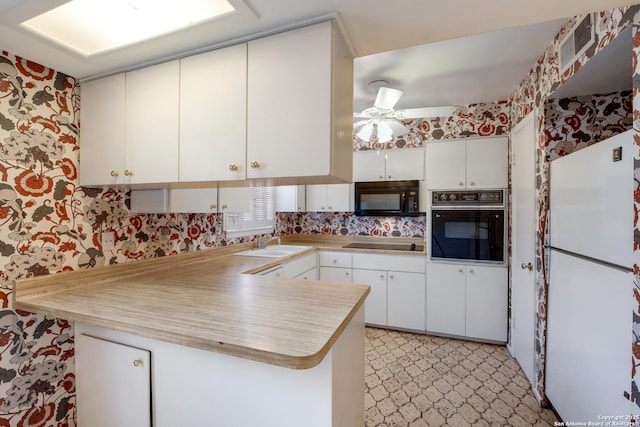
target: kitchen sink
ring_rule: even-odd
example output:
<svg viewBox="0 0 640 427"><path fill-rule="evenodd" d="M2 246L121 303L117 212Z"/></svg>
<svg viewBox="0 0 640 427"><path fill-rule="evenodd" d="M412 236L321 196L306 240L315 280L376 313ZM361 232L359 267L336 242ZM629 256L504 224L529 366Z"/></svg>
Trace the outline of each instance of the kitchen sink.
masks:
<svg viewBox="0 0 640 427"><path fill-rule="evenodd" d="M307 250L313 248L310 246L284 245L274 245L261 248L256 248L240 252L234 253L234 255L245 256L278 258L290 255Z"/></svg>

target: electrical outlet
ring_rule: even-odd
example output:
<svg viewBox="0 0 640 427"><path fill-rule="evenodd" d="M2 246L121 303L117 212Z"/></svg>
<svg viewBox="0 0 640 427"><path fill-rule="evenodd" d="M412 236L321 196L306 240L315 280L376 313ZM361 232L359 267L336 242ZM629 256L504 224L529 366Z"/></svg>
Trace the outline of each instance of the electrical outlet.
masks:
<svg viewBox="0 0 640 427"><path fill-rule="evenodd" d="M102 232L101 235L102 250L111 250L115 249L115 243L116 239L115 234L114 232Z"/></svg>

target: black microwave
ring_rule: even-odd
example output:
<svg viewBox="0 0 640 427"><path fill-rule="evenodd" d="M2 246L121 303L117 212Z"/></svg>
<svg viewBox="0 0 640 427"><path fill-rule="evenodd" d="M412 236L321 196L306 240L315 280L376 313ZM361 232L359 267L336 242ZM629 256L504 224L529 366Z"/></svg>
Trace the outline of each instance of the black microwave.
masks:
<svg viewBox="0 0 640 427"><path fill-rule="evenodd" d="M392 181L370 182L355 182L355 214L361 216L419 216L419 181L413 180L411 181Z"/></svg>

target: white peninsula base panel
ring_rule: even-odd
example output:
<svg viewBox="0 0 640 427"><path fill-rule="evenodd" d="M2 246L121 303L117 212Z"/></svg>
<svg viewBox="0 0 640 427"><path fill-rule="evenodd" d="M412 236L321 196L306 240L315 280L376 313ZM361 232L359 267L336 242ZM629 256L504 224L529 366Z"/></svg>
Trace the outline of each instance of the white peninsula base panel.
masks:
<svg viewBox="0 0 640 427"><path fill-rule="evenodd" d="M119 426L122 419L148 419L151 426L158 427L188 426L192 427L227 426L322 426L347 427L364 426L364 308L360 308L319 365L311 369L297 370L174 344L80 323L76 323L76 366L78 425L85 427ZM151 383L150 394L142 391L141 399L122 400L117 398L123 387L133 387L140 383L143 390ZM130 382L131 373L139 368L144 381ZM124 346L134 349L122 358ZM107 412L92 411L97 407L110 408ZM139 353L150 354L150 358L139 359ZM96 371L108 370L107 375L95 375Z"/></svg>

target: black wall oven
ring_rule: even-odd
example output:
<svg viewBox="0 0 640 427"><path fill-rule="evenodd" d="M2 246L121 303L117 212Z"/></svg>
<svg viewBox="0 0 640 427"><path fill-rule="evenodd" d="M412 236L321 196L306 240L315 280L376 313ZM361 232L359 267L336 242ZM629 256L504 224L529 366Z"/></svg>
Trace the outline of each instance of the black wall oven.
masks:
<svg viewBox="0 0 640 427"><path fill-rule="evenodd" d="M505 263L505 238L506 226L505 217L505 194L503 190L488 190L471 192L453 191L433 191L431 197L431 215L430 219L431 239L430 257L434 260L442 259L472 261L501 264Z"/></svg>

